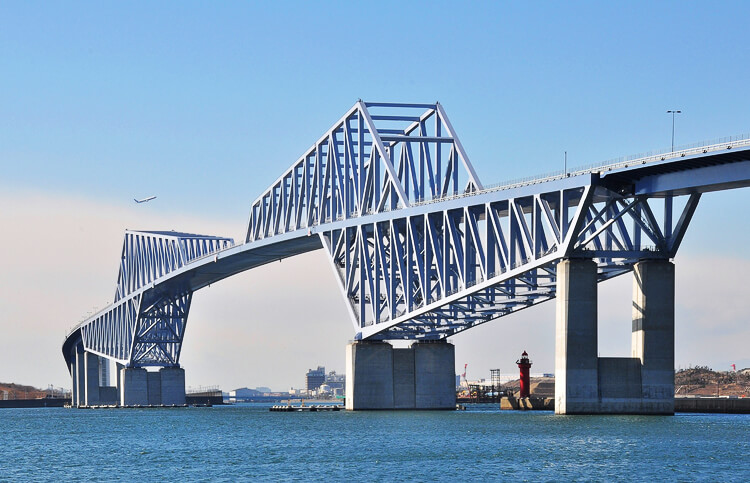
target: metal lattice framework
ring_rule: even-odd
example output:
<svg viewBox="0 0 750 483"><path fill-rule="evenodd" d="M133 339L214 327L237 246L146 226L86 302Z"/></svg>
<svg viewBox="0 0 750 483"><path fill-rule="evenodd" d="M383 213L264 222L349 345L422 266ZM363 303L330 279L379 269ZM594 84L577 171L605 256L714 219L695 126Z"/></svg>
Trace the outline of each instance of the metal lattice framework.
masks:
<svg viewBox="0 0 750 483"><path fill-rule="evenodd" d="M452 126L440 104L411 104L367 103L360 101L341 119L262 195L252 205L246 238L248 242L329 222L407 207L413 203L483 189Z"/></svg>
<svg viewBox="0 0 750 483"><path fill-rule="evenodd" d="M179 270L194 261L233 246L233 239L174 232L127 230L124 239L114 305L80 326L81 337L85 350L130 366L155 365L177 365L193 292L178 287L167 287L163 290L143 290L150 285L154 285L155 281Z"/></svg>
<svg viewBox="0 0 750 483"><path fill-rule="evenodd" d="M368 223L328 230L321 234L351 309L350 313L358 338L404 339L441 338L555 297L556 265L561 258L582 257L595 259L599 266L599 279L604 280L628 272L640 258L673 258L699 200L699 194L688 195L676 224L671 219L674 197L666 197L658 218L647 197L626 197L596 185L590 174L588 180L570 179L571 188L526 194L521 190L485 193L447 203L435 210Z"/></svg>
<svg viewBox="0 0 750 483"><path fill-rule="evenodd" d="M127 230L124 239L115 298L115 302L175 270L179 269L192 261L215 252L225 249L233 245L233 240L228 238L173 232L155 231L141 231Z"/></svg>
<svg viewBox="0 0 750 483"><path fill-rule="evenodd" d="M233 246L232 239L171 232L126 232L114 303L81 323L69 334L62 351L69 362L74 346L130 366L177 366L193 292L216 281L266 263L321 248L325 249L347 305L356 339L440 339L555 297L557 262L570 257L596 260L600 282L630 271L638 260L674 258L703 192L750 186L750 140L742 139L641 158L486 189L479 180L441 104L370 103L359 101L252 204L244 245Z"/></svg>

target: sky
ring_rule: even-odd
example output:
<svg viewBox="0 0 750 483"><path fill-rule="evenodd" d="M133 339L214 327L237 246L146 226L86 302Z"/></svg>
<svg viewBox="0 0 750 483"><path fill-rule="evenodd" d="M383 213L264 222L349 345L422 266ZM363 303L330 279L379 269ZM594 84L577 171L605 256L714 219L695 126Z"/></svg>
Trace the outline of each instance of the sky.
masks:
<svg viewBox="0 0 750 483"><path fill-rule="evenodd" d="M60 349L66 332L92 310L112 301L124 229L169 229L242 238L252 202L357 101L441 102L482 182L487 184L561 169L566 150L569 167L670 147L672 130L671 108L684 111L675 118L675 146L750 132L750 54L745 33L749 2L392 2L64 2L0 2L0 344L0 381L71 387ZM306 369L324 365L330 370L344 371L344 346L354 336L344 304L322 250L262 267L225 280L194 294L181 360L188 386L269 387L279 390L303 386ZM720 370L750 366L750 299L745 295L750 258L745 243L750 228L742 208L750 199L750 189L704 195L677 259L676 366L707 365ZM534 362L532 372L554 371L554 303L548 303L455 335L457 373L468 363L468 378L489 377L490 367L513 373L520 351L528 350ZM625 276L600 285L599 351L604 356L629 356L631 279ZM132 199L152 195L158 199L137 206Z"/></svg>

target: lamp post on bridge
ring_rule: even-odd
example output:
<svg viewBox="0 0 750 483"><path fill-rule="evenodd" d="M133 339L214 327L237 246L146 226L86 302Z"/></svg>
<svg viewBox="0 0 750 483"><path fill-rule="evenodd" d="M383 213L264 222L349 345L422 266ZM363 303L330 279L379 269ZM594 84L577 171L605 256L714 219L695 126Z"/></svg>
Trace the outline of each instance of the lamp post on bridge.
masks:
<svg viewBox="0 0 750 483"><path fill-rule="evenodd" d="M681 110L669 110L665 112L672 114L672 135L671 148L671 152L674 152L674 136L675 118L675 114L681 113Z"/></svg>

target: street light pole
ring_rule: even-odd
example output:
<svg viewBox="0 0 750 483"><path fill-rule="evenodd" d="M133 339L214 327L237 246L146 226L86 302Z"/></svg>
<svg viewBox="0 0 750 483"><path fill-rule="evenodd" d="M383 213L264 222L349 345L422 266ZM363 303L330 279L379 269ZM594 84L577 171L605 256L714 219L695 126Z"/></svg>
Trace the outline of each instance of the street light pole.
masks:
<svg viewBox="0 0 750 483"><path fill-rule="evenodd" d="M667 113L671 113L672 115L672 135L671 148L671 152L674 152L674 139L675 119L675 114L680 113L681 113L681 110L668 110Z"/></svg>

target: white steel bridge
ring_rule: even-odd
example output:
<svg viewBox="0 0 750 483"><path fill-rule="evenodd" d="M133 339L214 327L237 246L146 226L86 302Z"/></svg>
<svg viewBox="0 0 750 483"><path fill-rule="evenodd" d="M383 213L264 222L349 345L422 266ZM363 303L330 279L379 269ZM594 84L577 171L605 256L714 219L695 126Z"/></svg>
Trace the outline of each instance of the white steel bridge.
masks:
<svg viewBox="0 0 750 483"><path fill-rule="evenodd" d="M556 296L557 266L562 259L594 259L599 282L632 271L636 261L674 258L703 193L750 186L750 139L732 137L714 144L528 179L493 187L483 185L469 160L441 104L372 103L359 101L252 204L245 239L240 245L227 238L172 232L126 231L115 297L112 304L78 324L65 339L62 352L70 369L77 351L100 356L127 367L178 366L193 291L259 265L323 248L347 305L356 340L437 340L550 299Z"/></svg>

